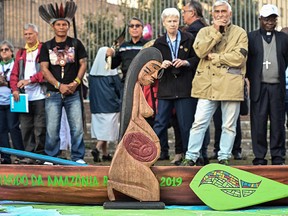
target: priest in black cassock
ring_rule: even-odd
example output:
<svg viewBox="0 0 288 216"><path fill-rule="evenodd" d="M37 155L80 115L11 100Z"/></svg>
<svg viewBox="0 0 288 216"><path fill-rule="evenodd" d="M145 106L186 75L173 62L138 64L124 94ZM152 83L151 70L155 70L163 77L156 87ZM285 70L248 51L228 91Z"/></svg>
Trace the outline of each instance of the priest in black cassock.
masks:
<svg viewBox="0 0 288 216"><path fill-rule="evenodd" d="M268 163L266 156L268 147L267 136L267 128L269 128L270 134L270 152L272 161L272 165L281 165L285 163L285 108L285 72L288 62L288 38L286 34L276 30L278 14L278 8L274 5L268 4L261 7L259 18L261 28L248 34L249 42L247 68L247 76L250 82L250 94L251 102L250 107L251 129L253 152L255 157L253 161L253 165L267 165ZM270 126L268 126L268 120L270 120Z"/></svg>

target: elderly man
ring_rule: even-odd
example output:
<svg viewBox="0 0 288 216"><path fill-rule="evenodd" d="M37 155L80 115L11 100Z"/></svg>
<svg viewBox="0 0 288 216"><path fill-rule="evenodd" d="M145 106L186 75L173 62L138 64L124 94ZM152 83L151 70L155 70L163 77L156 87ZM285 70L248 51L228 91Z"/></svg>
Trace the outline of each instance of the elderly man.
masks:
<svg viewBox="0 0 288 216"><path fill-rule="evenodd" d="M288 61L288 38L286 34L275 30L277 24L278 10L275 5L267 4L262 7L260 11L260 15L259 19L261 28L248 34L249 42L249 52L247 64L247 76L250 82L250 86L251 110L250 114L251 122L251 128L253 152L255 156L253 163L255 165L267 165L267 161L265 157L267 153L267 123L269 117L270 123L270 152L272 161L272 165L284 164L285 160L283 153L283 149L285 149L285 83L285 72Z"/></svg>
<svg viewBox="0 0 288 216"><path fill-rule="evenodd" d="M192 33L195 38L200 29L206 26L207 26L207 24L205 20L202 12L203 10L201 3L197 1L193 0L190 1L190 2L185 5L182 9L182 14L183 22L189 27L185 30L188 32Z"/></svg>
<svg viewBox="0 0 288 216"><path fill-rule="evenodd" d="M26 43L25 48L21 49L17 52L15 61L10 80L10 84L15 102L19 100L19 93L24 91L28 94L29 108L29 113L20 113L19 117L20 121L23 143L26 151L40 153L44 154L44 149L46 129L45 110L45 90L41 84L43 81L43 75L41 71L40 72L39 56L42 45L38 39L38 27L33 24L29 23L24 25L23 33ZM25 158L19 161L20 163L31 164L35 163L34 159Z"/></svg>
<svg viewBox="0 0 288 216"><path fill-rule="evenodd" d="M220 150L218 154L219 163L228 165L236 133L236 124L240 109L240 101L243 100L244 92L244 79L246 70L245 65L248 51L248 39L245 30L231 23L232 12L230 4L223 0L217 0L212 7L213 25L201 29L197 35L193 46L196 53L200 60L195 76L192 83L192 97L199 98L195 116L195 120L190 131L188 150L182 164L186 166L194 166L200 155L200 151L205 133L210 123L212 116L219 105L221 106L223 123L222 124L222 131L220 143Z"/></svg>

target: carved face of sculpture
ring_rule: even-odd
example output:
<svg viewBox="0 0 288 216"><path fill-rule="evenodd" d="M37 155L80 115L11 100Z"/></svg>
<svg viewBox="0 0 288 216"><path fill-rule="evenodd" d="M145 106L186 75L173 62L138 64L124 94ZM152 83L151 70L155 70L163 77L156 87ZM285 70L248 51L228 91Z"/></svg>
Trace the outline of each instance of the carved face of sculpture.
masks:
<svg viewBox="0 0 288 216"><path fill-rule="evenodd" d="M138 79L141 85L145 86L154 83L154 80L157 79L158 73L158 72L161 68L161 63L155 60L150 60L152 61L147 62L142 68L140 72L139 71Z"/></svg>

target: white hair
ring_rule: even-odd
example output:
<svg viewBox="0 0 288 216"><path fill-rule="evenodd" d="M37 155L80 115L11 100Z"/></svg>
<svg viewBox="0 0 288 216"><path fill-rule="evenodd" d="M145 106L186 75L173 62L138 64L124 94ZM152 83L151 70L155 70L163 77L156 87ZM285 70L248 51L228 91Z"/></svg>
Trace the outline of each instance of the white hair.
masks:
<svg viewBox="0 0 288 216"><path fill-rule="evenodd" d="M24 30L29 30L27 29L31 28L36 32L38 33L38 28L35 24L29 23L24 25Z"/></svg>
<svg viewBox="0 0 288 216"><path fill-rule="evenodd" d="M213 4L212 8L212 12L214 12L215 7L222 5L224 5L224 4L228 7L228 11L231 12L232 10L231 5L226 1L228 0L218 0Z"/></svg>
<svg viewBox="0 0 288 216"><path fill-rule="evenodd" d="M167 8L165 9L164 9L161 15L161 18L162 22L168 17L172 16L176 16L176 17L180 18L180 14L178 10L175 8Z"/></svg>

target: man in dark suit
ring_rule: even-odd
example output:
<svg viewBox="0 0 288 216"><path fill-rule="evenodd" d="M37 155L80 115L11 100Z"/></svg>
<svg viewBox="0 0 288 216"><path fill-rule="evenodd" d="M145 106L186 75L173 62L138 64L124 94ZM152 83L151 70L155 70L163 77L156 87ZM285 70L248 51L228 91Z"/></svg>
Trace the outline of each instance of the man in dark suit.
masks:
<svg viewBox="0 0 288 216"><path fill-rule="evenodd" d="M275 30L277 24L278 10L275 5L267 4L262 7L260 11L260 15L259 19L261 28L248 34L249 42L247 69L247 76L250 82L250 86L251 110L250 114L251 120L251 128L253 152L255 156L253 163L255 165L267 165L267 161L265 157L267 153L267 123L269 117L270 123L270 150L272 161L272 165L284 164L285 160L283 156L283 149L285 145L285 103L285 72L288 61L288 37L283 33Z"/></svg>

